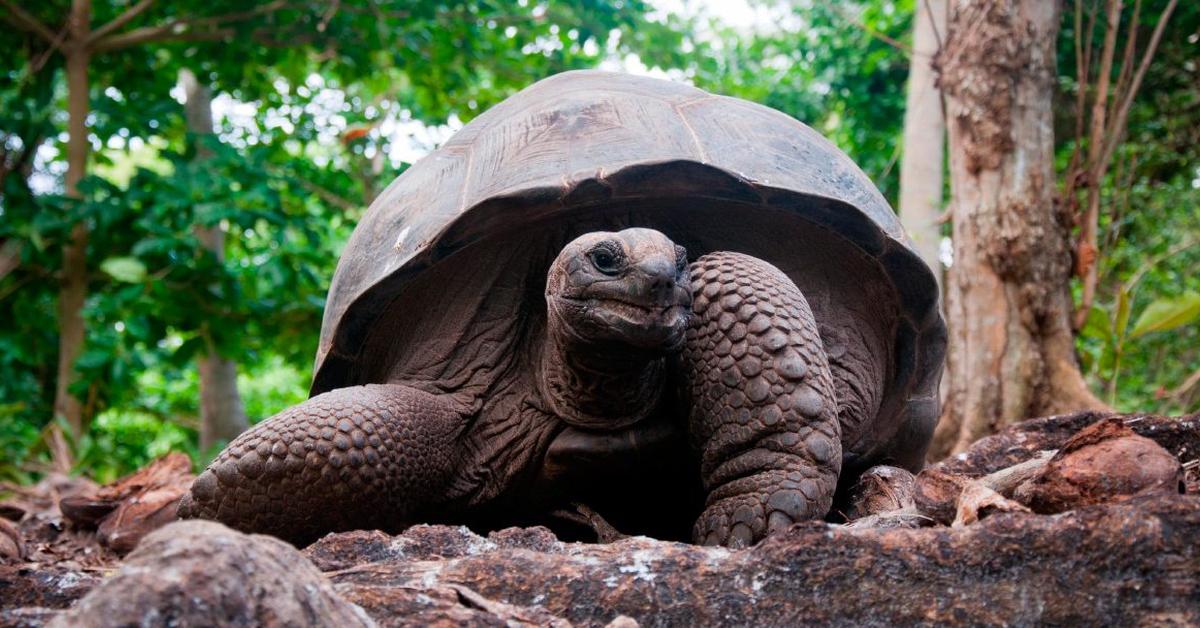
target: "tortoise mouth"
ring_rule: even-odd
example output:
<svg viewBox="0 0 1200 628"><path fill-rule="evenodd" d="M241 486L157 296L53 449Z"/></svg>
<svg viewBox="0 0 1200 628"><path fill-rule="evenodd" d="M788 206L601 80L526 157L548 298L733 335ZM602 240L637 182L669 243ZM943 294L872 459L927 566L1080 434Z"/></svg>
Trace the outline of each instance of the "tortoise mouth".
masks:
<svg viewBox="0 0 1200 628"><path fill-rule="evenodd" d="M632 319L639 316L646 318L653 318L665 315L673 308L682 307L681 304L675 303L647 302L639 302L633 299L608 296L592 296L576 297L563 295L559 298L574 302L582 307L593 308L604 308L614 312L621 313Z"/></svg>
<svg viewBox="0 0 1200 628"><path fill-rule="evenodd" d="M608 296L575 296L559 295L553 298L558 302L557 313L579 339L596 343L617 343L641 349L661 351L675 351L681 347L690 315L690 304L677 302L663 303L659 301L641 302L631 298Z"/></svg>

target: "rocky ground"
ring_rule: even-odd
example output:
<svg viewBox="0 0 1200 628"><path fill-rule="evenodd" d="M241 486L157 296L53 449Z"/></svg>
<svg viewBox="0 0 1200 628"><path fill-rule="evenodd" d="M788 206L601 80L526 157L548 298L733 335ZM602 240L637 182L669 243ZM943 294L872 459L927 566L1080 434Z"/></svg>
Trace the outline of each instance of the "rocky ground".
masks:
<svg viewBox="0 0 1200 628"><path fill-rule="evenodd" d="M1083 413L1031 420L979 442L968 452L913 475L886 467L863 478L844 511L849 523L804 522L747 550L731 551L634 537L603 544L563 543L545 528L512 528L481 536L463 528L418 525L395 537L374 530L333 534L300 551L273 538L239 533L209 522L171 522L174 503L191 479L186 458L170 456L111 486L99 487L78 479L49 478L37 487L15 488L0 506L0 626L211 625L770 625L795 624L886 625L918 623L1200 625L1200 415L1181 418Z"/></svg>

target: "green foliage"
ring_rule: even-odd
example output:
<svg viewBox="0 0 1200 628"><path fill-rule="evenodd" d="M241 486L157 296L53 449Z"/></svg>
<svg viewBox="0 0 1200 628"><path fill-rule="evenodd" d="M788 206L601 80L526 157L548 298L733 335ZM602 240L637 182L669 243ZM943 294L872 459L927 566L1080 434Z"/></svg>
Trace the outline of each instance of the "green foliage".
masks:
<svg viewBox="0 0 1200 628"><path fill-rule="evenodd" d="M76 468L99 482L110 482L143 466L154 459L171 451L183 451L197 458L195 432L175 423L144 412L130 412L118 414L105 412L99 415L89 430L74 447L76 454Z"/></svg>
<svg viewBox="0 0 1200 628"><path fill-rule="evenodd" d="M1121 235L1110 237L1106 257L1102 259L1101 295L1105 297L1094 306L1080 335L1079 345L1084 369L1107 393L1110 402L1127 411L1191 412L1200 409L1200 390L1185 386L1200 369L1200 293L1200 236L1200 221L1194 213L1173 211L1175 199L1183 198L1194 204L1200 201L1200 194L1187 182L1180 181L1173 185L1139 186L1131 192L1145 199L1140 211L1132 212L1105 226L1110 230L1119 230Z"/></svg>
<svg viewBox="0 0 1200 628"><path fill-rule="evenodd" d="M1142 312L1130 333L1130 338L1135 338L1149 333L1167 331L1183 326L1200 318L1200 293L1189 291L1177 298L1161 298L1150 303Z"/></svg>
<svg viewBox="0 0 1200 628"><path fill-rule="evenodd" d="M1177 330L1200 318L1200 294L1189 289L1177 297L1161 297L1151 301L1144 306L1131 329L1129 322L1134 308L1138 285L1144 278L1162 270L1163 262L1193 246L1200 245L1200 241L1187 241L1144 263L1133 276L1116 289L1116 298L1110 305L1094 305L1080 334L1084 367L1094 373L1106 375L1109 403L1116 404L1120 401L1129 404L1136 393L1126 381L1121 399L1117 399L1122 374L1122 362L1128 351L1130 360L1136 367L1144 356L1145 342L1132 342L1147 334ZM1183 400L1184 390L1167 398L1168 408L1177 403L1186 406ZM1167 397L1165 389L1160 386L1153 393L1156 402L1160 402ZM1152 401L1139 399L1136 407L1145 408ZM1146 378L1134 376L1134 381L1144 383ZM1160 363L1155 370L1163 368Z"/></svg>
<svg viewBox="0 0 1200 628"><path fill-rule="evenodd" d="M92 157L80 200L61 196L66 150L66 90L60 51L1 12L0 43L11 53L0 60L1 252L17 261L0 276L0 477L24 479L43 467L46 453L40 438L51 418L57 343L57 280L62 246L76 223L88 225L88 296L84 311L87 335L74 391L95 418L89 431L74 444L79 467L102 479L125 473L170 448L183 448L201 462L213 452L195 452L198 395L195 358L214 351L239 363L239 386L248 414L256 421L304 398L327 288L341 248L367 202L405 166L383 159L396 137L383 134L381 126L412 121L444 125L448 119L467 120L523 86L558 71L596 65L601 55L662 29L645 21L643 0L532 2L417 1L408 3L211 1L156 3L100 43L89 65ZM219 123L216 137L189 137L181 105L170 92L185 67L215 92L228 95L249 109ZM51 0L29 10L53 32L60 30L71 2ZM93 27L109 22L133 4L95 2ZM199 229L225 230L224 257L215 256L202 244Z"/></svg>
<svg viewBox="0 0 1200 628"><path fill-rule="evenodd" d="M1100 258L1097 302L1079 336L1080 357L1088 377L1120 410L1176 413L1200 411L1200 324L1194 323L1194 295L1200 292L1200 165L1200 109L1193 105L1200 97L1200 69L1195 62L1195 38L1200 35L1200 5L1180 2L1163 33L1162 42L1129 113L1128 131L1101 186ZM1066 3L1059 46L1060 102L1073 104L1081 82L1076 75L1074 2ZM1063 170L1076 146L1074 106L1058 107L1055 132L1059 140L1058 161ZM1139 2L1139 55L1167 4L1167 0ZM1125 6L1117 51L1124 50L1134 5ZM1100 50L1104 30L1096 27L1091 34L1093 50ZM1090 5L1082 4L1083 32Z"/></svg>

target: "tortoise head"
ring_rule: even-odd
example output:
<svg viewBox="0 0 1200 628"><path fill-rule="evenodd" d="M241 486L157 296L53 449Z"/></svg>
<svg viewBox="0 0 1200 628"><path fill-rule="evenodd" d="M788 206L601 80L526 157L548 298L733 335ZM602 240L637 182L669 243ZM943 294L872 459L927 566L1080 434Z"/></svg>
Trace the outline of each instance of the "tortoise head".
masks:
<svg viewBox="0 0 1200 628"><path fill-rule="evenodd" d="M602 349L633 350L637 352L665 353L678 350L682 345L691 309L691 296L686 251L660 232L651 229L634 228L616 232L592 232L579 237L565 246L551 265L547 278L546 299L551 330L573 344Z"/></svg>

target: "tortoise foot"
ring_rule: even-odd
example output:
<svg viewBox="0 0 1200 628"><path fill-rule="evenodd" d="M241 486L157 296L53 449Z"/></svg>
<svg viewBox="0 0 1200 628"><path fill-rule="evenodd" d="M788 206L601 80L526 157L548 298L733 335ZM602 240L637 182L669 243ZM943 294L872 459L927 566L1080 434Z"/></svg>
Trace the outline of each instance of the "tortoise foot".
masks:
<svg viewBox="0 0 1200 628"><path fill-rule="evenodd" d="M841 462L840 427L832 378L813 316L803 295L787 276L770 264L746 255L719 251L702 257L691 265L694 315L682 355L691 406L689 417L690 432L701 457L701 475L707 495L706 507L693 528L694 541L742 548L802 520L823 517L830 509Z"/></svg>
<svg viewBox="0 0 1200 628"><path fill-rule="evenodd" d="M402 385L370 385L333 390L286 410L238 436L197 478L177 509L182 518L214 519L241 531L271 534L300 546L332 531L375 528L396 529L404 525L409 514L428 506L443 489L453 464L454 440L463 421L446 400Z"/></svg>

